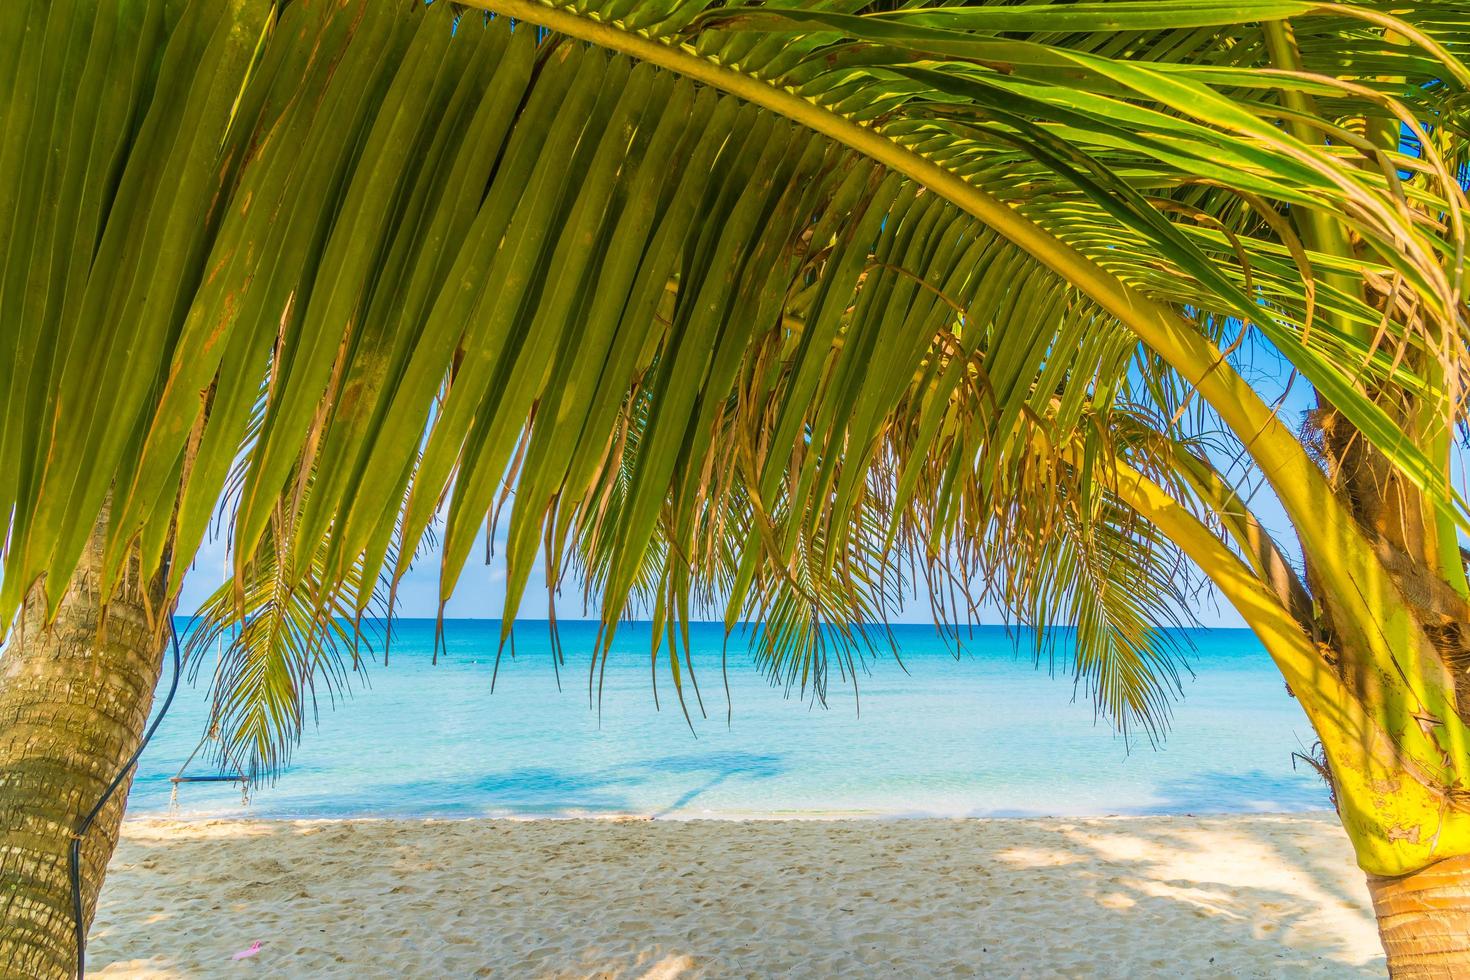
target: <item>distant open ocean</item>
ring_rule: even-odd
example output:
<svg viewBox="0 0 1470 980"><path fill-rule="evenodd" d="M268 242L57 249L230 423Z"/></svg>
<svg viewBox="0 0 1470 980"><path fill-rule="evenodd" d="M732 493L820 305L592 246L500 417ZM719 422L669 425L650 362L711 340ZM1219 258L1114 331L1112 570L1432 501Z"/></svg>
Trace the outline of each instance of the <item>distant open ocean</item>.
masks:
<svg viewBox="0 0 1470 980"><path fill-rule="evenodd" d="M433 621L397 621L389 666L371 665L346 702L322 703L319 726L310 724L289 768L274 784L257 786L247 807L230 785L195 783L180 786L178 814L282 818L639 815L678 818L776 816L1012 816L1209 813L1324 809L1330 804L1318 775L1291 759L1314 742L1310 727L1259 643L1247 630L1192 631L1194 649L1166 738L1154 746L1141 734L1126 743L1073 686L1068 664L1051 677L999 627L976 631L957 660L928 626L895 626L903 666L884 653L858 674L859 703L833 670L825 708L771 687L737 633L729 644L730 722L720 670L723 630L713 623L691 628L694 662L707 716L702 718L688 686L693 733L678 708L664 661L658 671L660 710L654 708L647 624L624 624L607 665L601 714L589 707L587 678L594 624L560 623L564 655L559 693L545 623L518 623L515 660L505 655L491 694L498 621L449 620L438 664L432 666ZM170 782L206 727L211 659L202 663L197 687L185 682L140 765L130 800L130 813L168 813ZM187 773L201 776L214 771L202 752Z"/></svg>

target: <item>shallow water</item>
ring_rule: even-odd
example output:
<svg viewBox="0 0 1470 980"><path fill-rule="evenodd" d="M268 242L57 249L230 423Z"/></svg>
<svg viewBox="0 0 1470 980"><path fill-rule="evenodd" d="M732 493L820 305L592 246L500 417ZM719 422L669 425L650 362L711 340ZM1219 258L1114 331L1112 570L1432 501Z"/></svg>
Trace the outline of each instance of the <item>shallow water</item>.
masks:
<svg viewBox="0 0 1470 980"><path fill-rule="evenodd" d="M368 681L333 710L326 702L279 781L256 788L247 809L230 784L185 783L178 794L181 813L274 817L546 815L634 813L670 817L765 815L1053 815L1294 811L1328 807L1326 791L1315 773L1290 758L1314 742L1311 729L1257 641L1245 630L1191 632L1194 647L1166 739L1154 747L1138 736L1124 742L1074 689L1067 669L1049 677L1000 628L977 631L958 660L927 626L895 626L903 666L884 653L858 675L859 702L834 671L825 708L770 686L738 639L730 642L730 723L720 671L722 630L713 623L692 628L693 658L707 716L703 718L688 686L693 733L674 700L665 662L657 676L662 709L655 710L649 667L647 623L625 625L608 662L599 715L588 706L588 663L596 629L588 623L561 623L564 664L559 693L544 623L518 624L515 660L503 658L493 695L491 681L498 621L451 620L437 666L431 664L433 621L409 620L396 623L390 665L369 667ZM207 661L197 688L185 684L141 762L129 803L132 814L168 811L172 777L199 740L208 719ZM187 770L191 776L213 773L206 749Z"/></svg>

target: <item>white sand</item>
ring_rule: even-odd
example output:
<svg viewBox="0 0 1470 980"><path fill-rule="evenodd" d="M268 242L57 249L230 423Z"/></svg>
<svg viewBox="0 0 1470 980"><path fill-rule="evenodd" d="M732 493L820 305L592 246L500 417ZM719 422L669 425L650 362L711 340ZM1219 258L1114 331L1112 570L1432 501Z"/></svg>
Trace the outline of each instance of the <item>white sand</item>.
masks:
<svg viewBox="0 0 1470 980"><path fill-rule="evenodd" d="M208 977L253 974L282 977L857 977L1221 977L1382 976L1384 968L1361 874L1353 866L1344 836L1330 815L1067 819L1063 820L763 821L422 821L208 822L130 821L107 878L88 963L103 977ZM262 951L240 962L230 957L258 940Z"/></svg>

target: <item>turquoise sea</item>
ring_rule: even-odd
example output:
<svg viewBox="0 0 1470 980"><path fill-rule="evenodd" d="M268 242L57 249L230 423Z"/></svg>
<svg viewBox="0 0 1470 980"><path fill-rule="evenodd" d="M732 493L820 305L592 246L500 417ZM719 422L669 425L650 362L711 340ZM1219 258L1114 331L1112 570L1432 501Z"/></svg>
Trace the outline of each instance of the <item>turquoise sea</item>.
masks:
<svg viewBox="0 0 1470 980"><path fill-rule="evenodd" d="M679 818L769 815L994 816L1285 811L1326 808L1328 795L1316 774L1291 758L1315 741L1304 716L1252 634L1237 630L1192 631L1193 653L1165 740L1121 739L1073 686L1068 668L1051 677L1001 628L977 630L957 659L929 627L895 626L903 665L882 654L857 675L859 700L834 671L825 707L769 686L737 634L728 647L730 718L720 671L723 630L713 623L692 628L693 657L706 717L689 696L693 731L674 701L665 663L658 672L660 710L653 704L647 624L625 624L607 666L600 713L588 703L588 665L596 627L585 623L559 624L566 664L555 670L545 623L518 623L515 659L505 656L491 692L498 621L450 620L437 666L430 663L435 625L426 619L396 622L389 666L371 666L348 700L321 704L319 724L309 724L288 770L273 784L257 786L247 807L229 784L189 783L179 787L179 815L288 817L636 814ZM170 810L170 782L206 727L208 659L196 687L185 683L140 764L129 812L158 814ZM187 772L201 776L213 771L201 752Z"/></svg>

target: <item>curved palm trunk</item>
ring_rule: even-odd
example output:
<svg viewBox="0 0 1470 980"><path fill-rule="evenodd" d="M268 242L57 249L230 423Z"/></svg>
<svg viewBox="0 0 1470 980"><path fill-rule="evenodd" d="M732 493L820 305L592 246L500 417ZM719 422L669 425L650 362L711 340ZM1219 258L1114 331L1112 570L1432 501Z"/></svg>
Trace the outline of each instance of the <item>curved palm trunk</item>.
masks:
<svg viewBox="0 0 1470 980"><path fill-rule="evenodd" d="M1406 605L1446 665L1465 665L1470 648L1464 625L1470 612L1464 593L1464 575L1454 531L1445 536L1433 507L1401 478L1329 405L1317 412L1325 458L1355 517L1397 584ZM1470 977L1470 840L1447 827L1433 838L1432 862L1399 876L1366 875L1391 976L1397 978ZM1470 676L1463 668L1451 671L1453 708L1462 720L1470 720ZM1462 802L1456 794L1441 805L1463 820ZM1412 406L1400 406L1406 430L1413 431ZM1384 834L1409 833L1405 828L1386 826ZM1405 771L1401 780L1414 780L1414 774ZM1316 570L1308 561L1308 575Z"/></svg>
<svg viewBox="0 0 1470 980"><path fill-rule="evenodd" d="M1297 583L1287 575L1284 558L1257 527L1236 528L1239 553L1230 550L1214 531L1158 485L1130 467L1118 465L1114 489L1128 503L1150 519L1202 567L1262 641L1309 717L1325 750L1339 814L1365 868L1403 845L1401 874L1367 874L1391 973L1396 977L1470 977L1470 826L1459 806L1447 806L1444 790L1422 777L1436 771L1438 744L1418 737L1437 726L1398 732L1385 727L1350 678L1324 666L1347 659L1342 650L1325 659L1318 640L1303 625ZM1200 484L1195 488L1224 514L1242 514L1234 498L1218 484ZM1411 595L1432 595L1427 572ZM1421 620L1436 621L1429 604L1413 609ZM1387 674L1379 678L1380 692L1398 680ZM1464 699L1464 687L1457 682L1456 693Z"/></svg>
<svg viewBox="0 0 1470 980"><path fill-rule="evenodd" d="M104 512L51 626L46 628L43 602L34 602L12 634L0 659L0 975L63 978L75 972L75 940L67 854L75 827L140 743L162 663L163 637L149 623L148 609L160 609L163 579L139 583L135 559L103 617L96 585L106 517ZM82 847L84 921L90 923L106 867L116 845L130 776L96 819Z"/></svg>
<svg viewBox="0 0 1470 980"><path fill-rule="evenodd" d="M1470 976L1470 857L1463 856L1445 860L1413 874L1392 878L1369 876L1368 881L1391 976L1395 978L1445 978Z"/></svg>

